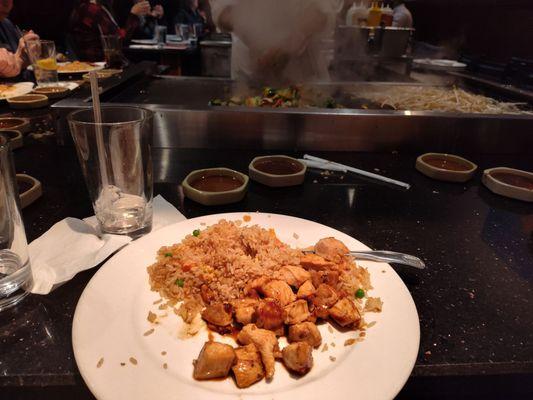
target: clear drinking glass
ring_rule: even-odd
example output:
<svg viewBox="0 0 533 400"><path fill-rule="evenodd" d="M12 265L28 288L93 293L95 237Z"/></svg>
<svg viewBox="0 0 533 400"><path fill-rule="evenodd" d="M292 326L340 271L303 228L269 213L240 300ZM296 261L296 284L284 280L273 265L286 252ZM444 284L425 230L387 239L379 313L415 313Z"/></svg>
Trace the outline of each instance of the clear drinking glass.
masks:
<svg viewBox="0 0 533 400"><path fill-rule="evenodd" d="M153 118L151 111L136 107L101 107L102 123L95 124L93 109L75 111L68 116L68 120L80 163L91 198L96 217L103 232L117 234L125 234L136 237L150 231L152 224L152 207L153 185L151 149Z"/></svg>
<svg viewBox="0 0 533 400"><path fill-rule="evenodd" d="M190 26L187 24L178 24L178 30L179 34L183 41L188 41L190 38Z"/></svg>
<svg viewBox="0 0 533 400"><path fill-rule="evenodd" d="M56 85L58 82L58 68L56 60L56 52L55 43L52 41L36 39L26 40L26 50L33 67L36 80L39 86L47 86Z"/></svg>
<svg viewBox="0 0 533 400"><path fill-rule="evenodd" d="M167 27L163 25L156 25L154 29L154 40L159 44L165 44L167 40Z"/></svg>
<svg viewBox="0 0 533 400"><path fill-rule="evenodd" d="M190 25L190 35L192 39L197 40L201 38L203 31L203 24L197 23L195 23Z"/></svg>
<svg viewBox="0 0 533 400"><path fill-rule="evenodd" d="M102 46L106 63L108 68L121 69L123 66L123 61L122 44L121 39L119 35L101 35Z"/></svg>
<svg viewBox="0 0 533 400"><path fill-rule="evenodd" d="M18 193L10 146L8 138L0 133L0 311L4 310L19 303L28 293L32 283L32 276L24 227L20 212Z"/></svg>

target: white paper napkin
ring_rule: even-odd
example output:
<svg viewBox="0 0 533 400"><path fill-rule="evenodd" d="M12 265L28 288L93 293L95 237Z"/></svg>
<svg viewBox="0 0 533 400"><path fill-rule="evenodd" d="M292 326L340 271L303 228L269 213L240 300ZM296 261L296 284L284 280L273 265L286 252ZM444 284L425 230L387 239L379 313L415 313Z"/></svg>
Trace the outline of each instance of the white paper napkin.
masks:
<svg viewBox="0 0 533 400"><path fill-rule="evenodd" d="M131 238L121 235L101 234L96 218L92 216L83 220L72 218L67 218L57 223L40 237L29 244L29 252L34 282L31 292L37 294L47 294L57 287L73 278L77 273L91 268L99 264L112 254L129 243ZM163 227L186 219L177 209L160 196L156 196L153 201L153 232Z"/></svg>

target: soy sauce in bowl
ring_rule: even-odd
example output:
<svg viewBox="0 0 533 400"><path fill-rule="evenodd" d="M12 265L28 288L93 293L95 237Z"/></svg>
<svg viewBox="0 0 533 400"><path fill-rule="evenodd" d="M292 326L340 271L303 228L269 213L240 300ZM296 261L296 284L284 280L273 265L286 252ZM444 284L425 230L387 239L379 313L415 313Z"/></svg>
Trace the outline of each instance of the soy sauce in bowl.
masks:
<svg viewBox="0 0 533 400"><path fill-rule="evenodd" d="M453 171L468 171L473 167L466 163L462 162L457 159L453 159L450 157L427 156L423 158L424 162L434 167L441 169Z"/></svg>
<svg viewBox="0 0 533 400"><path fill-rule="evenodd" d="M253 167L258 170L265 173L275 175L290 175L295 174L303 170L302 164L295 161L289 158L281 157L265 157L254 162Z"/></svg>
<svg viewBox="0 0 533 400"><path fill-rule="evenodd" d="M222 175L203 175L191 181L190 186L200 191L211 192L222 192L229 191L237 189L243 185L243 182L238 179L234 176Z"/></svg>

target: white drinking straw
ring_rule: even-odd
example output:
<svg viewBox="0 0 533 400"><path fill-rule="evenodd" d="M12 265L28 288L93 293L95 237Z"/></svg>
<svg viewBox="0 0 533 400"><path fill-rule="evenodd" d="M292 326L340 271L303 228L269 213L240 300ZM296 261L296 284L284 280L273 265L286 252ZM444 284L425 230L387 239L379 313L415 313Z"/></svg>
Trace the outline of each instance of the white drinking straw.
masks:
<svg viewBox="0 0 533 400"><path fill-rule="evenodd" d="M373 173L355 168L342 164L334 162L306 154L303 159L324 163L324 166L328 164L337 166L345 169L350 172L367 177L373 179L381 181L398 186L406 189L410 189L411 185L407 183L396 180Z"/></svg>
<svg viewBox="0 0 533 400"><path fill-rule="evenodd" d="M304 163L310 168L314 168L319 169L346 173L347 169L346 168L335 165L332 163L327 163L309 160L307 159L299 159L300 162Z"/></svg>
<svg viewBox="0 0 533 400"><path fill-rule="evenodd" d="M99 92L97 72L95 71L89 72L91 92L93 106L94 118L96 132L97 152L98 150L99 167L102 183L102 188L107 188L109 183L108 179L105 152L105 148L103 136L102 125L101 108L99 98Z"/></svg>

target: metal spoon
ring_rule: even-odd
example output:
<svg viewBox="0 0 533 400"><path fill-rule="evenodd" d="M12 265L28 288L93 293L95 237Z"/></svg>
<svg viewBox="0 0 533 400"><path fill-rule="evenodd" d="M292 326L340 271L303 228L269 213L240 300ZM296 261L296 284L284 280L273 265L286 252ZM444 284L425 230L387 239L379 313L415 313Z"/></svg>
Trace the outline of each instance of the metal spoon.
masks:
<svg viewBox="0 0 533 400"><path fill-rule="evenodd" d="M351 251L347 253L357 259L400 264L404 265L411 266L418 269L425 269L425 264L420 258L407 254L389 251ZM314 253L314 251L303 251L306 253Z"/></svg>

